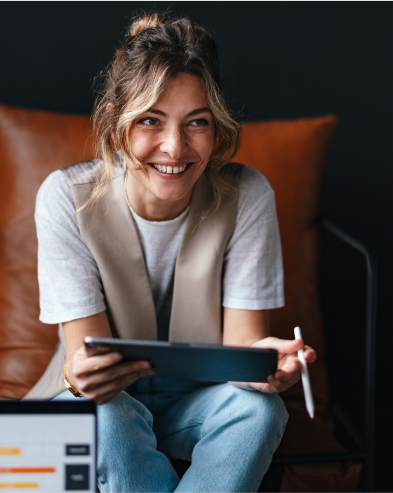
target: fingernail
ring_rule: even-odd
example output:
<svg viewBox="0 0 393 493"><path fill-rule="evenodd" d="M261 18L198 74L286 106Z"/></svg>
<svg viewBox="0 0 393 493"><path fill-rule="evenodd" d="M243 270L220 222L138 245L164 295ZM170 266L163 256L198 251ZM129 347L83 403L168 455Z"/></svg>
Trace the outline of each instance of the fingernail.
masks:
<svg viewBox="0 0 393 493"><path fill-rule="evenodd" d="M142 363L141 362L139 368L142 370L149 369L151 367L149 363L145 362Z"/></svg>

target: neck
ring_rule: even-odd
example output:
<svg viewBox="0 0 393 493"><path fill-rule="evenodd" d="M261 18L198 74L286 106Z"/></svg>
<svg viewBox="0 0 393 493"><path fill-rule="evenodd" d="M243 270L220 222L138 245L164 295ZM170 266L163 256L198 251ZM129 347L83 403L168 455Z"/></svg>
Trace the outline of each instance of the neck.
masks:
<svg viewBox="0 0 393 493"><path fill-rule="evenodd" d="M158 198L151 194L142 193L136 181L129 172L126 172L124 191L127 202L134 212L144 219L150 221L158 221L158 222L171 220L177 217L186 209L190 202L192 193L192 189L184 198L174 201L165 201Z"/></svg>

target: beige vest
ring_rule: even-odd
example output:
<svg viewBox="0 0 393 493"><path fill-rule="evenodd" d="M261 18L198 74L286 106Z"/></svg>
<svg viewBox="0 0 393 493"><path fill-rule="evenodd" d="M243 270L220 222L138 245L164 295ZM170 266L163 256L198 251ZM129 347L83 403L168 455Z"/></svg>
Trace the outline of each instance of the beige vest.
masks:
<svg viewBox="0 0 393 493"><path fill-rule="evenodd" d="M78 216L82 239L94 256L100 272L109 319L113 335L119 338L157 340L157 324L154 304L142 251L133 219L125 199L124 190L124 157L117 153L114 174L107 192L91 211L82 211ZM216 344L222 343L222 273L224 252L228 241L234 229L237 215L237 200L228 195L224 196L216 213L207 215L201 222L200 217L209 209L212 202L211 185L203 173L194 186L187 223L176 261L171 315L169 329L169 340L179 342L198 342ZM55 354L43 377L24 398L37 399L50 398L63 390L62 370L65 360L64 334L59 326L59 343ZM68 167L63 170L71 188L77 209L85 203L92 189L99 164L97 160ZM230 164L224 168L222 175L226 182L238 189L242 165Z"/></svg>

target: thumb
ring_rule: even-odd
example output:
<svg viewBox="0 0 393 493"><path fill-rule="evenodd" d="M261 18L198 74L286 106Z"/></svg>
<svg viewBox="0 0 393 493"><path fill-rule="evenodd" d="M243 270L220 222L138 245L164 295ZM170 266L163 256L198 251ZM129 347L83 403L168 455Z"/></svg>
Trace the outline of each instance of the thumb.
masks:
<svg viewBox="0 0 393 493"><path fill-rule="evenodd" d="M75 354L75 357L84 359L89 357L89 355L85 346L83 345L75 351L74 356Z"/></svg>

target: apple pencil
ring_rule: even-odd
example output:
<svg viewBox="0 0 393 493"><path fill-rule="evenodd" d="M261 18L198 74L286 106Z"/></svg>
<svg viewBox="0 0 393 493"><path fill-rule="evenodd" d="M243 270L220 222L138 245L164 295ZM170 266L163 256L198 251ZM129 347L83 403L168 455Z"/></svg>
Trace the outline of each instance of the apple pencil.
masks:
<svg viewBox="0 0 393 493"><path fill-rule="evenodd" d="M301 375L304 393L306 407L310 418L314 418L314 404L309 375L308 370L307 363L304 358L304 350L302 349L298 351L298 357L302 365L301 370ZM295 339L302 339L302 335L301 330L298 326L294 329Z"/></svg>

